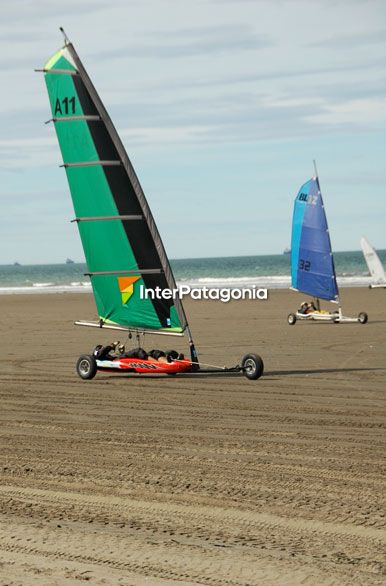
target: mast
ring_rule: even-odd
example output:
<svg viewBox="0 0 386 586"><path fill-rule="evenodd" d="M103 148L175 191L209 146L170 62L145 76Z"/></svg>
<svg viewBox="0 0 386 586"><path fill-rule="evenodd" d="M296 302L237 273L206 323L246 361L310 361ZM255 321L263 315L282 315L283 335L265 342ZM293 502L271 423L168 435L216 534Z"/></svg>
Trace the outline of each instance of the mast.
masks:
<svg viewBox="0 0 386 586"><path fill-rule="evenodd" d="M321 191L319 181L317 168L316 161L317 160L313 159L313 164L314 168L315 178L317 182L319 192ZM319 312L320 310L320 299L317 297L315 297L316 307Z"/></svg>
<svg viewBox="0 0 386 586"><path fill-rule="evenodd" d="M72 57L82 80L85 86L94 102L100 116L104 123L115 146L130 180L142 209L145 218L157 248L165 275L167 281L170 289L176 288L176 284L165 249L147 201L134 169L121 140L105 107L102 102L73 45L69 42L66 46ZM185 313L180 299L177 296L175 303L181 322L186 328L189 338L189 342L193 341L192 338Z"/></svg>
<svg viewBox="0 0 386 586"><path fill-rule="evenodd" d="M316 160L314 159L313 159L313 163L314 167L315 177L319 184L318 173L316 164Z"/></svg>
<svg viewBox="0 0 386 586"><path fill-rule="evenodd" d="M336 301L338 304L339 313L341 314L342 312L340 299L339 290L336 279L336 276L335 265L332 251L331 242L328 226L327 224L326 232L330 247L330 253L333 269L333 276L335 280L338 294L338 297ZM315 177L317 184L319 193L321 194L321 190L319 177L317 168L316 161L317 160L313 159L313 163L315 175ZM322 199L322 206L324 210L324 203ZM320 303L318 299L318 306L320 306Z"/></svg>
<svg viewBox="0 0 386 586"><path fill-rule="evenodd" d="M66 47L70 42L70 41L65 32L63 28L64 27L59 27L59 29L63 35L65 44Z"/></svg>

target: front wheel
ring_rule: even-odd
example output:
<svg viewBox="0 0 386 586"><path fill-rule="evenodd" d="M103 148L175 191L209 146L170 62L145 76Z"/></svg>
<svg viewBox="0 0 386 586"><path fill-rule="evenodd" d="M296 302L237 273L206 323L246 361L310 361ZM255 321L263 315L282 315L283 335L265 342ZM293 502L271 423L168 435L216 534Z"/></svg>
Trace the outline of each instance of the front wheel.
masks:
<svg viewBox="0 0 386 586"><path fill-rule="evenodd" d="M246 354L242 359L241 363L241 367L245 376L250 380L255 380L261 377L264 370L264 366L263 361L260 356L253 354Z"/></svg>
<svg viewBox="0 0 386 586"><path fill-rule="evenodd" d="M76 369L78 376L84 380L89 380L95 377L97 370L97 366L96 361L94 357L90 355L82 355L78 360L76 365Z"/></svg>
<svg viewBox="0 0 386 586"><path fill-rule="evenodd" d="M364 312L360 312L362 313L359 313L358 318L359 323L364 324L366 324L368 320L368 314Z"/></svg>
<svg viewBox="0 0 386 586"><path fill-rule="evenodd" d="M289 325L293 325L295 324L297 319L295 314L294 313L290 313L287 318L287 320Z"/></svg>

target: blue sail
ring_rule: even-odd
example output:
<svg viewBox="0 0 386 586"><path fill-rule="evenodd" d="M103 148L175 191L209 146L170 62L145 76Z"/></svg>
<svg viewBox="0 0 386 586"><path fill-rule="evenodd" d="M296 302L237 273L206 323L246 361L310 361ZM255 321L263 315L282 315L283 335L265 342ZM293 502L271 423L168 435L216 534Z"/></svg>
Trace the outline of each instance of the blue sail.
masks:
<svg viewBox="0 0 386 586"><path fill-rule="evenodd" d="M338 291L333 257L327 222L318 178L312 178L301 187L295 200L293 218L291 252L291 267L292 287L311 296L335 302L338 298Z"/></svg>

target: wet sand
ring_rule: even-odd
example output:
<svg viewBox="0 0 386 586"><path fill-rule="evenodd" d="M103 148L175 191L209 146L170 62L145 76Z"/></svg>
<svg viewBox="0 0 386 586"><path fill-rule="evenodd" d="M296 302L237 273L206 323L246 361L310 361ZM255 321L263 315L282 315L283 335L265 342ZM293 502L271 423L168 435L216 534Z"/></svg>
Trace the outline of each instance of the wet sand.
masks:
<svg viewBox="0 0 386 586"><path fill-rule="evenodd" d="M285 317L301 300L301 295L285 291L271 291L269 302L189 302L185 304L202 362L233 365L248 351L258 352L264 358L266 373L260 381L248 381L244 376L138 378L98 374L94 381L81 381L73 371L77 356L113 339L107 332L72 326L73 319L95 319L93 299L87 294L0 296L2 318L0 386L1 402L0 585L80 585L85 581L97 585L181 585L204 584L216 586L381 585L385 578L385 515L384 488L386 361L386 290L344 289L341 294L346 315L369 311L368 325L299 323L290 328ZM167 343L162 337L145 342L146 347Z"/></svg>

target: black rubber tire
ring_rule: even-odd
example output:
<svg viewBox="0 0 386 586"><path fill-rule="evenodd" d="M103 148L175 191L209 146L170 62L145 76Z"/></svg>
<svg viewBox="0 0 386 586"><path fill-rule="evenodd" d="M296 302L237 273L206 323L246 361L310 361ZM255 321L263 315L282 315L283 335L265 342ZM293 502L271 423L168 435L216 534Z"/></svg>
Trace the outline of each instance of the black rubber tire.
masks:
<svg viewBox="0 0 386 586"><path fill-rule="evenodd" d="M288 324L291 325L295 325L295 324L297 320L296 315L294 313L290 313L287 318Z"/></svg>
<svg viewBox="0 0 386 586"><path fill-rule="evenodd" d="M97 370L97 365L94 356L88 355L81 355L78 360L76 366L76 371L79 377L85 380L89 380L95 377Z"/></svg>
<svg viewBox="0 0 386 586"><path fill-rule="evenodd" d="M360 312L358 315L358 319L359 323L364 324L366 324L368 321L368 314L365 312Z"/></svg>
<svg viewBox="0 0 386 586"><path fill-rule="evenodd" d="M256 380L261 377L264 371L264 366L263 361L259 355L253 354L247 354L242 358L241 365L244 375L250 380Z"/></svg>

